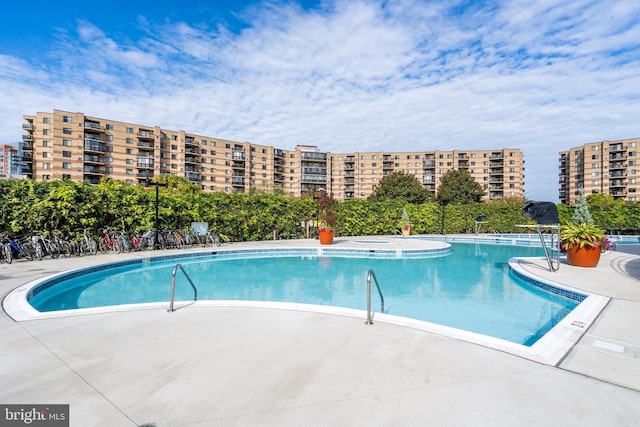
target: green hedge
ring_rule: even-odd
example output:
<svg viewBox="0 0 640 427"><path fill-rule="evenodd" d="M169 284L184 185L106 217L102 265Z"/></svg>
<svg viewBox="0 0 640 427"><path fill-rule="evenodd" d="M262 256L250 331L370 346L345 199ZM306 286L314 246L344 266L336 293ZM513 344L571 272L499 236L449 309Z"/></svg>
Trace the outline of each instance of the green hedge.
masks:
<svg viewBox="0 0 640 427"><path fill-rule="evenodd" d="M66 234L72 234L78 229L89 228L98 231L106 227L114 227L128 233L141 232L154 226L155 210L155 185L148 188L107 179L97 186L65 180L46 181L18 180L0 180L0 230L20 234L50 230L58 230ZM315 220L317 213L317 207L313 198L296 199L282 195L268 194L229 194L221 192L206 193L197 186L177 177L160 177L169 187L159 189L159 215L162 228L183 228L196 221L208 222L211 228L226 235L237 241L271 239L275 230L278 236L303 236L302 221ZM336 235L391 235L399 233L402 210L406 209L417 234L440 234L444 228L447 233L473 233L477 215L487 215L487 222L482 228L483 232L521 233L526 231L514 225L530 222L522 215L522 200L503 200L442 207L434 202L404 205L396 201L370 202L358 198L338 203ZM589 207L596 224L609 231L640 232L640 208L638 204L617 201L610 203L597 203ZM566 222L571 218L572 208L564 205L557 205L561 222Z"/></svg>

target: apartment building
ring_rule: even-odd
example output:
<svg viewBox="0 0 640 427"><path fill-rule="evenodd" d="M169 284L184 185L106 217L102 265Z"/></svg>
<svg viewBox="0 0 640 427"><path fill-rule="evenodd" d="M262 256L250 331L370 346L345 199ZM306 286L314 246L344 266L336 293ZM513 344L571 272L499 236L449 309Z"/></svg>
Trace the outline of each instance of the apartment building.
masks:
<svg viewBox="0 0 640 427"><path fill-rule="evenodd" d="M83 113L55 110L24 116L23 155L26 176L36 180L58 179L63 178L95 184L105 177L141 185L159 175L179 175L208 191L247 192L251 189L270 191L277 187L295 196L323 189L333 193L337 199L364 198L373 193L381 178L395 171L400 170L415 175L435 196L440 177L450 169L466 169L485 189L485 199L497 199L509 196L524 197L524 158L519 149L506 149L481 151L362 152L345 154L324 152L315 146L299 145L290 150L245 142L238 142L180 131L167 130L158 126L141 125L88 116Z"/></svg>
<svg viewBox="0 0 640 427"><path fill-rule="evenodd" d="M522 152L517 149L501 149L499 150L469 150L398 152L368 152L337 154L331 154L331 187L334 194L338 199L364 198L373 193L382 178L396 171L401 171L415 176L435 198L442 175L452 169L465 169L485 190L484 200L488 200L509 197L524 197L524 160Z"/></svg>
<svg viewBox="0 0 640 427"><path fill-rule="evenodd" d="M0 179L21 177L22 167L22 156L19 148L12 145L4 144L0 146Z"/></svg>
<svg viewBox="0 0 640 427"><path fill-rule="evenodd" d="M640 157L637 152L640 138L632 138L621 140L593 142L577 147L559 153L559 198L561 203L569 205L574 204L580 188L584 189L584 195L603 193L611 195L616 199L622 198L633 203L640 200L638 177Z"/></svg>

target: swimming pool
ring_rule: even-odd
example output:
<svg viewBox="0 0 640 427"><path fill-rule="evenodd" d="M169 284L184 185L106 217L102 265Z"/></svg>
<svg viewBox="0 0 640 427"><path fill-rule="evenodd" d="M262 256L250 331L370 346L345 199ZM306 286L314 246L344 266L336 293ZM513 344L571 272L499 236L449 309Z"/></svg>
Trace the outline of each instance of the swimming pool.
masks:
<svg viewBox="0 0 640 427"><path fill-rule="evenodd" d="M385 313L448 326L528 346L532 345L571 311L586 296L566 291L556 293L516 276L506 264L511 257L542 256L542 248L483 244L452 243L450 251L399 256L393 251L370 251L334 250L331 256L320 256L317 250L278 251L202 254L198 256L154 260L146 259L103 267L95 267L66 274L40 284L29 291L28 302L39 311L64 310L111 305L167 301L172 269L179 261L198 287L198 300L270 301L333 306L360 309L366 308L366 274L369 268L374 269L385 299ZM186 301L193 299L193 292L183 276L177 275L176 299ZM376 295L372 307L380 306Z"/></svg>

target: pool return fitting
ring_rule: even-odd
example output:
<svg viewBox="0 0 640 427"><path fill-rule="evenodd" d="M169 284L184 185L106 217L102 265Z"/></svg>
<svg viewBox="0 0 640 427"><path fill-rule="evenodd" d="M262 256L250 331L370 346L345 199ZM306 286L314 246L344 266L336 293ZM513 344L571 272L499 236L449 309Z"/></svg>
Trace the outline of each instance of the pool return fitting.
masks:
<svg viewBox="0 0 640 427"><path fill-rule="evenodd" d="M384 300L378 281L376 277L373 269L370 269L367 274L367 319L364 324L370 325L373 324L372 318L371 303L371 284L372 278L375 283L377 289L381 300L381 313L384 313Z"/></svg>
<svg viewBox="0 0 640 427"><path fill-rule="evenodd" d="M187 279L194 291L194 302L197 301L197 289L189 276L182 266L181 264L176 264L172 272L171 290L170 295L170 305L167 311L169 312L173 312L177 309L174 309L175 284L177 272L179 268Z"/></svg>

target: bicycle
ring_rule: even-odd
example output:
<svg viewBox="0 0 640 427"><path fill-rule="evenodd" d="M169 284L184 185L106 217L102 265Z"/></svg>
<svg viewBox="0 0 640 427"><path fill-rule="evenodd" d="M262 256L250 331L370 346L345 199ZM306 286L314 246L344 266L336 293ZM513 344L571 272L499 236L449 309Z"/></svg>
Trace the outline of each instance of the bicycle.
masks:
<svg viewBox="0 0 640 427"><path fill-rule="evenodd" d="M12 258L15 259L20 258L24 258L30 261L33 260L34 252L34 248L29 239L24 237L21 242L19 239L14 239L8 238L8 244L12 253Z"/></svg>
<svg viewBox="0 0 640 427"><path fill-rule="evenodd" d="M87 254L96 255L97 253L97 244L95 240L87 233L88 229L82 229L83 233L78 242L75 242L75 251L79 257L83 254Z"/></svg>
<svg viewBox="0 0 640 427"><path fill-rule="evenodd" d="M103 229L103 236L98 244L99 248L102 253L107 253L107 251L117 252L121 252L120 245L118 241L115 237L110 234L108 229Z"/></svg>
<svg viewBox="0 0 640 427"><path fill-rule="evenodd" d="M69 241L58 234L54 233L53 240L57 246L60 254L67 258L70 257L73 251L71 243Z"/></svg>
<svg viewBox="0 0 640 427"><path fill-rule="evenodd" d="M32 236L32 242L34 246L35 250L35 255L38 260L41 260L45 256L50 256L52 260L58 258L60 254L60 249L58 245L53 241L44 237L45 236L41 234L39 235Z"/></svg>
<svg viewBox="0 0 640 427"><path fill-rule="evenodd" d="M4 235L0 235L0 263L5 262L8 264L11 264L13 259L11 248L9 244L8 236Z"/></svg>

